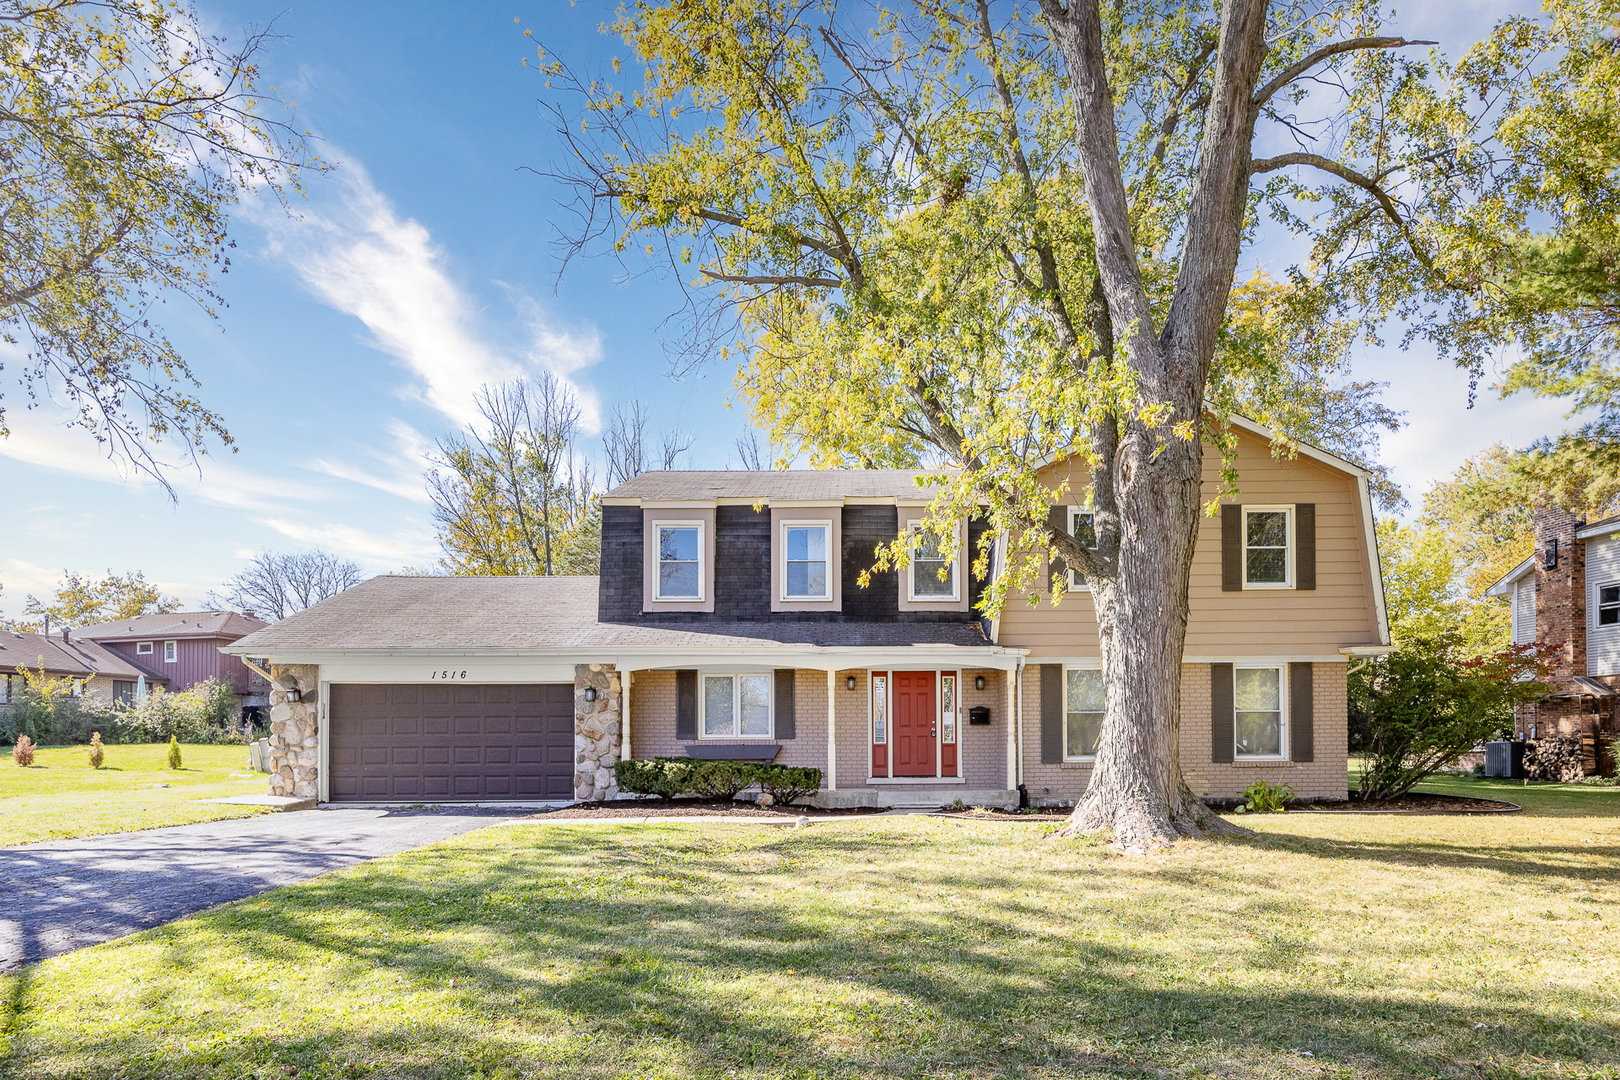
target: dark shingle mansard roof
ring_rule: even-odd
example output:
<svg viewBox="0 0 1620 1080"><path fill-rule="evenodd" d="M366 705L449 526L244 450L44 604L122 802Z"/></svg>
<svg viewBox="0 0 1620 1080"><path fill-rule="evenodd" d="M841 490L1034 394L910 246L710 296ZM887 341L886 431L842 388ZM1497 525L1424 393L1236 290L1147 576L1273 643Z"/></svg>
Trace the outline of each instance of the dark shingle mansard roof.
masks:
<svg viewBox="0 0 1620 1080"><path fill-rule="evenodd" d="M462 577L380 576L235 642L228 651L247 655L309 649L464 649L469 648L547 650L664 647L675 649L785 645L880 647L915 645L986 646L990 644L978 622L931 622L853 623L711 621L711 617L695 617L689 622L660 625L599 622L597 577Z"/></svg>
<svg viewBox="0 0 1620 1080"><path fill-rule="evenodd" d="M916 479L924 474L909 470L830 470L740 471L648 471L623 483L603 497L610 500L701 501L720 499L755 499L767 502L774 500L900 499L905 500L932 499L934 488L917 486Z"/></svg>

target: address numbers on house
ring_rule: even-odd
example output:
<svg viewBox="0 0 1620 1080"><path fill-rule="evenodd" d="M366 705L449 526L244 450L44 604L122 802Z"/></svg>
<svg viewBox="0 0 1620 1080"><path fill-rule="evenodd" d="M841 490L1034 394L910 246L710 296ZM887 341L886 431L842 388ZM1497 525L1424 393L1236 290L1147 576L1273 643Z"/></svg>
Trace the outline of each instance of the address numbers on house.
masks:
<svg viewBox="0 0 1620 1080"><path fill-rule="evenodd" d="M466 680L468 677L468 670L439 669L431 672L430 679L435 680Z"/></svg>

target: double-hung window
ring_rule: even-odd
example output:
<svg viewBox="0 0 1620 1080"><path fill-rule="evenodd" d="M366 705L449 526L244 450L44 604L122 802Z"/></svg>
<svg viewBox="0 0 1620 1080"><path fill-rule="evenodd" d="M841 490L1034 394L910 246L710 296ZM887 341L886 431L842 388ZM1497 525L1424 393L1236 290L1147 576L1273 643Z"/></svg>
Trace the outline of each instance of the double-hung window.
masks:
<svg viewBox="0 0 1620 1080"><path fill-rule="evenodd" d="M950 601L958 599L958 587L955 556L947 553L939 536L913 525L910 561L910 599L914 601Z"/></svg>
<svg viewBox="0 0 1620 1080"><path fill-rule="evenodd" d="M1288 588L1291 584L1291 570L1292 510L1287 507L1246 507L1244 511L1244 579L1246 588Z"/></svg>
<svg viewBox="0 0 1620 1080"><path fill-rule="evenodd" d="M1597 626L1620 626L1620 583L1600 585L1597 591Z"/></svg>
<svg viewBox="0 0 1620 1080"><path fill-rule="evenodd" d="M1086 760L1095 757L1103 719L1105 698L1101 671L1096 669L1070 669L1066 672L1064 754L1066 760Z"/></svg>
<svg viewBox="0 0 1620 1080"><path fill-rule="evenodd" d="M784 562L782 570L783 600L831 600L830 523L789 522L782 525L782 546Z"/></svg>
<svg viewBox="0 0 1620 1080"><path fill-rule="evenodd" d="M705 674L702 679L701 707L701 735L705 738L771 737L773 730L773 699L774 677L770 675Z"/></svg>
<svg viewBox="0 0 1620 1080"><path fill-rule="evenodd" d="M1094 550L1097 545L1093 511L1070 507L1069 531L1082 546ZM1088 590L1089 586L1084 576L1078 571L1070 568L1071 588Z"/></svg>
<svg viewBox="0 0 1620 1080"><path fill-rule="evenodd" d="M1236 667L1234 671L1235 736L1235 755L1239 758L1278 758L1283 755L1285 733L1283 699L1283 670L1279 667Z"/></svg>
<svg viewBox="0 0 1620 1080"><path fill-rule="evenodd" d="M703 597L703 548L702 523L658 524L656 530L658 555L656 600L702 601Z"/></svg>
<svg viewBox="0 0 1620 1080"><path fill-rule="evenodd" d="M167 641L163 643L163 663L174 663L177 659L177 642L173 641Z"/></svg>

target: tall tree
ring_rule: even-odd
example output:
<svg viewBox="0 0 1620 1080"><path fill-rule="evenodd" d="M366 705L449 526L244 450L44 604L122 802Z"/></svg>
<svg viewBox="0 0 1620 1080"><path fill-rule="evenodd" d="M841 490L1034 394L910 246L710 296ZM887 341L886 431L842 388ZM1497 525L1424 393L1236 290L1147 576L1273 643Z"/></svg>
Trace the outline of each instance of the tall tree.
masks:
<svg viewBox="0 0 1620 1080"><path fill-rule="evenodd" d="M572 247L670 253L676 271L696 275L689 350L745 357L743 386L772 437L809 443L821 460L913 464L937 453L945 463L927 526L949 551L960 516L985 513L991 529L973 564L983 574L996 540L1016 555L995 572L987 601L993 611L1060 556L1092 582L1107 703L1095 770L1069 828L1108 831L1128 851L1230 828L1200 803L1183 779L1179 761L1180 684L1190 562L1201 511L1205 439L1221 450L1232 490L1235 437L1220 418L1238 405L1281 431L1276 452L1290 453L1299 381L1359 393L1336 364L1389 313L1445 300L1458 288L1424 245L1424 225L1497 181L1475 152L1468 98L1401 50L1414 43L1381 31L1377 6L1360 0L1318 5L1232 0L1216 8L1052 0L992 12L987 0L924 3L895 10L757 0L673 0L629 9L613 27L640 59L644 85L626 92L542 55L549 80L572 89L583 108L555 107L577 154L565 173L580 192ZM1311 257L1282 281L1258 287L1260 317L1231 301L1239 257L1267 215L1310 242ZM1048 525L1049 493L1036 479L1040 462L1071 456L1088 469L1096 547ZM1298 139L1312 148L1259 156L1254 149ZM908 558L900 537L887 558Z"/></svg>
<svg viewBox="0 0 1620 1080"><path fill-rule="evenodd" d="M426 478L446 570L460 574L594 573L594 554L586 565L587 544L568 544L568 536L582 525L588 529L596 498L590 467L575 451L582 413L570 387L548 372L536 379L481 388L476 400L483 422L439 439Z"/></svg>
<svg viewBox="0 0 1620 1080"><path fill-rule="evenodd" d="M278 621L336 595L365 579L359 564L320 549L293 553L261 552L241 571L226 582L220 595L211 594L207 600L212 606L235 609L271 621Z"/></svg>
<svg viewBox="0 0 1620 1080"><path fill-rule="evenodd" d="M106 577L98 579L64 570L64 577L51 598L47 600L29 594L24 609L25 619L11 625L15 629L40 632L46 627L81 627L131 618L141 615L179 612L181 605L177 599L163 594L157 586L147 582L141 570L119 575L109 569Z"/></svg>
<svg viewBox="0 0 1620 1080"><path fill-rule="evenodd" d="M171 295L186 296L214 316L217 276L229 269L228 212L243 191L261 186L278 195L297 186L301 170L320 166L260 80L253 61L267 34L251 33L239 47L204 33L189 3L164 0L0 0L0 323L0 340L23 349L24 361L13 370L28 402L59 398L74 410L78 424L111 450L162 481L152 442L171 436L195 453L210 440L232 446L224 419L195 396L192 369L156 321L156 307ZM0 398L0 438L8 432Z"/></svg>
<svg viewBox="0 0 1620 1080"><path fill-rule="evenodd" d="M661 432L655 444L648 431L648 413L644 402L636 399L627 406L615 406L603 439L607 470L607 485L609 490L646 471L673 469L690 449L693 439L676 427Z"/></svg>

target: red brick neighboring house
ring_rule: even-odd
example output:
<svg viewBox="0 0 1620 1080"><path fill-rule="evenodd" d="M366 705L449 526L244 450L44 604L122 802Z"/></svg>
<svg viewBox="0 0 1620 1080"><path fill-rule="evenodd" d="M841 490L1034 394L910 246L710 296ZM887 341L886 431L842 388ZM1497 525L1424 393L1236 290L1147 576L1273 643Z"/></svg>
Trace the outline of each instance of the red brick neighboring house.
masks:
<svg viewBox="0 0 1620 1080"><path fill-rule="evenodd" d="M108 647L80 638L70 630L47 635L0 630L0 709L9 707L25 684L21 669L26 668L32 673L43 671L47 678L70 677L80 682L83 695L103 705L134 700L143 679L147 687L168 684L168 677Z"/></svg>
<svg viewBox="0 0 1620 1080"><path fill-rule="evenodd" d="M1591 523L1559 510L1535 511L1535 553L1486 590L1511 604L1513 641L1518 645L1539 641L1555 645L1551 696L1517 710L1516 738L1579 737L1586 774L1612 773L1616 767L1610 747L1617 734L1616 702L1620 694L1620 514Z"/></svg>
<svg viewBox="0 0 1620 1080"><path fill-rule="evenodd" d="M121 621L84 627L74 632L76 638L94 642L131 661L161 674L167 680L170 691L181 692L207 679L220 678L232 684L244 709L265 709L268 705L269 684L237 657L223 655L219 649L270 624L247 613L212 611L137 616Z"/></svg>

